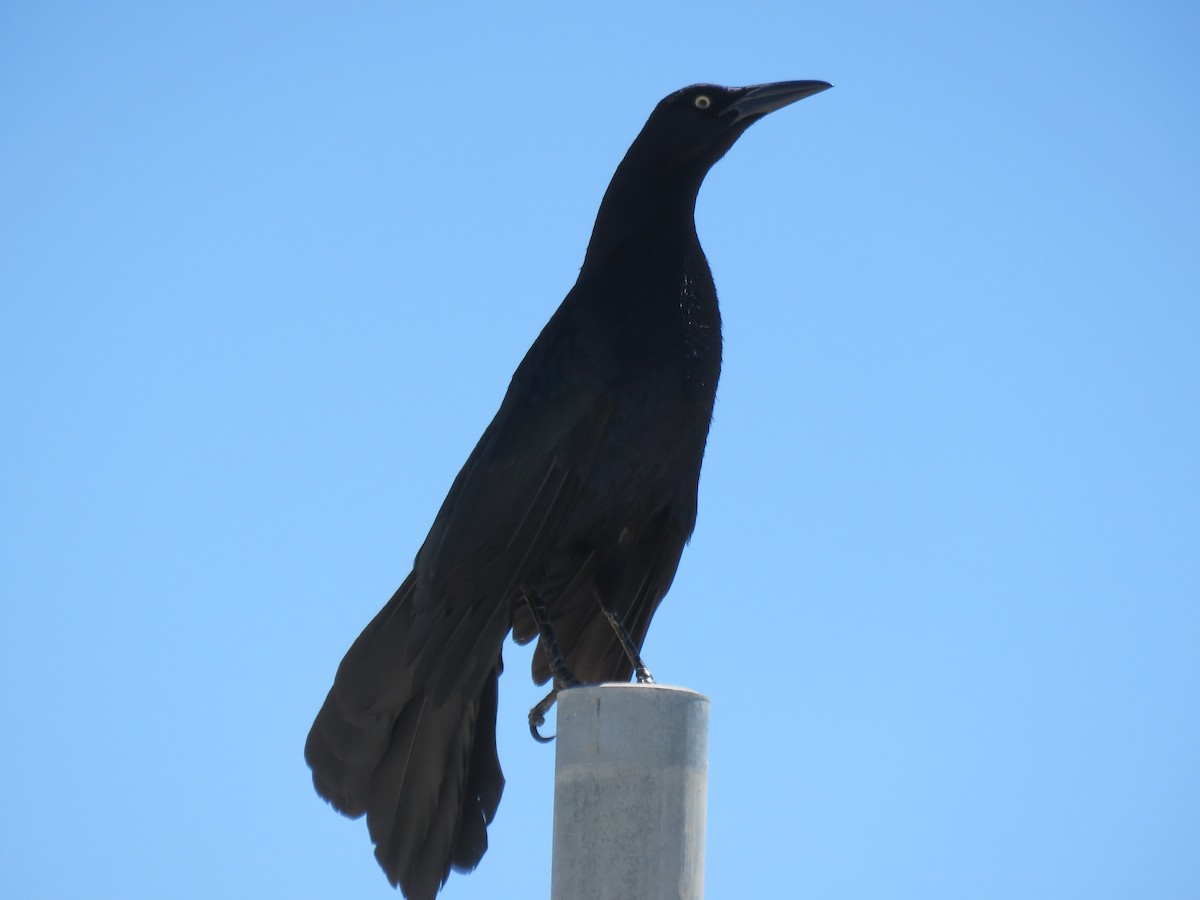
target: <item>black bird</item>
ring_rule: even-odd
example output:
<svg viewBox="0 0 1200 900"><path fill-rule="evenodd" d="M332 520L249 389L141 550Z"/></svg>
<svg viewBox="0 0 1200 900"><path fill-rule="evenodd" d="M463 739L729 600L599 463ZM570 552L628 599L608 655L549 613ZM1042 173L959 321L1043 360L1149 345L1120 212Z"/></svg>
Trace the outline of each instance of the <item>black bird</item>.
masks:
<svg viewBox="0 0 1200 900"><path fill-rule="evenodd" d="M453 869L470 872L480 861L504 785L494 739L502 645L510 629L521 644L541 636L532 664L535 682L555 681L554 690L530 715L535 726L561 686L650 677L637 656L654 612L670 585L696 520L698 482L721 365L722 337L716 290L693 223L698 190L709 169L755 120L831 86L822 81L795 81L736 88L702 84L674 92L659 103L621 162L602 200L578 280L520 363L498 411L451 487L406 580L349 649L307 739L305 754L317 792L347 817L366 815L377 861L409 900L432 900Z"/></svg>

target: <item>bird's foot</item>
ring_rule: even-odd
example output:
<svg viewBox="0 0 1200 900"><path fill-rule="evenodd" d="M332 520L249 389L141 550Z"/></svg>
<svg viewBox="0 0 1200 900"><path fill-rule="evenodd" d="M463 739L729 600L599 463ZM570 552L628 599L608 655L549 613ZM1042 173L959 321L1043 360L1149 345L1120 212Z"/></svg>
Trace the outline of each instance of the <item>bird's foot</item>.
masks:
<svg viewBox="0 0 1200 900"><path fill-rule="evenodd" d="M529 711L528 717L530 732L535 741L544 744L552 742L557 735L543 736L538 729L545 724L545 715L553 705L557 691L553 691Z"/></svg>
<svg viewBox="0 0 1200 900"><path fill-rule="evenodd" d="M552 690L536 705L530 711L528 717L531 735L537 742L545 744L553 741L557 735L543 736L540 732L540 727L545 724L545 716L554 705L560 690L578 686L579 683L572 678L568 681L560 682L557 678Z"/></svg>

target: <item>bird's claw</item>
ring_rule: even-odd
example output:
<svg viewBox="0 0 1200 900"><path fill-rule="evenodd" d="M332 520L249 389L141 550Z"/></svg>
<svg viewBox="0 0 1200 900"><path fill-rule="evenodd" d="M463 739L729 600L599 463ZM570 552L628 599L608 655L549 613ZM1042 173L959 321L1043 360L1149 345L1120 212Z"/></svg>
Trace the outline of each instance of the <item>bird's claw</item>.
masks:
<svg viewBox="0 0 1200 900"><path fill-rule="evenodd" d="M528 718L531 735L538 742L544 744L551 743L557 735L544 736L540 734L539 728L545 724L545 715L555 703L557 695L560 689L557 682L548 695L530 710Z"/></svg>
<svg viewBox="0 0 1200 900"><path fill-rule="evenodd" d="M529 718L530 733L534 740L540 743L545 744L555 741L556 735L542 736L539 731L540 726L544 725L545 721L544 716L537 716L531 711Z"/></svg>

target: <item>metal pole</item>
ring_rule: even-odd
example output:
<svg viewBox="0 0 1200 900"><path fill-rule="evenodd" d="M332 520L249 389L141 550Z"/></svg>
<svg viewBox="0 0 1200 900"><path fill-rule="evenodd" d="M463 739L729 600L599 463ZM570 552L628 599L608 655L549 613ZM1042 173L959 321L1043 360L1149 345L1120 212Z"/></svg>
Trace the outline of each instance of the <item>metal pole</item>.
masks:
<svg viewBox="0 0 1200 900"><path fill-rule="evenodd" d="M690 690L658 685L606 684L565 689L558 698L552 881L552 900L701 900L703 893L709 699Z"/></svg>

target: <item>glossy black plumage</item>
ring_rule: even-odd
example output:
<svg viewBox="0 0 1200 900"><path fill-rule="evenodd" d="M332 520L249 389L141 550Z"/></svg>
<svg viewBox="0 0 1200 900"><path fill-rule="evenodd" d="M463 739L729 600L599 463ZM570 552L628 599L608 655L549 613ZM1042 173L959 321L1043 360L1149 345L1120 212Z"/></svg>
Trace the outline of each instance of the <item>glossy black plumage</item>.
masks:
<svg viewBox="0 0 1200 900"><path fill-rule="evenodd" d="M379 864L410 900L433 899L452 868L469 871L481 860L504 783L495 747L496 702L502 643L510 630L521 643L539 635L523 598L526 593L541 597L568 667L583 683L629 679L632 669L599 605L617 612L639 648L696 522L697 485L721 366L721 326L714 284L692 220L697 193L707 171L758 117L828 87L824 82L788 82L740 89L696 84L660 101L618 168L603 199L577 282L517 368L503 403L453 484L405 582L349 649L308 737L305 752L317 791L346 816L365 815ZM541 643L533 658L533 678L541 684L551 676Z"/></svg>

